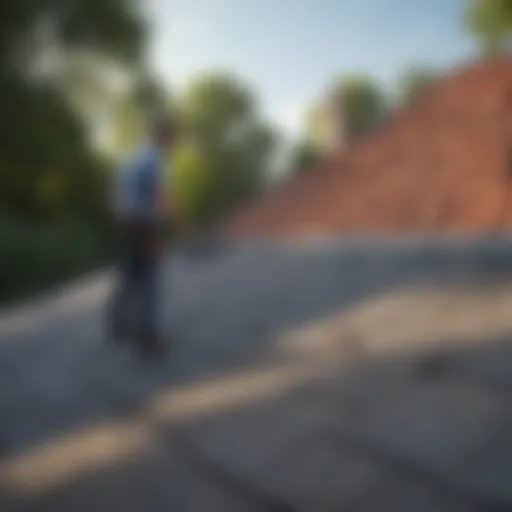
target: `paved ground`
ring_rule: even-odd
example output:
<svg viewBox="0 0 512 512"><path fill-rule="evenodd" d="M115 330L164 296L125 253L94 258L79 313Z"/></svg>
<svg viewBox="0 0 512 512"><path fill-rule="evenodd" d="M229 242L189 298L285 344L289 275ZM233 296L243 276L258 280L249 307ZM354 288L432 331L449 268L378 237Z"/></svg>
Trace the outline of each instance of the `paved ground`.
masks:
<svg viewBox="0 0 512 512"><path fill-rule="evenodd" d="M166 331L174 335L173 357L152 367L138 362L131 352L104 346L101 333L101 304L111 284L108 273L100 274L27 305L3 313L0 319L0 510L57 511L71 510L198 511L445 511L512 510L512 408L509 403L512 392L512 247L505 241L487 239L478 241L324 242L297 245L262 243L204 251L183 251L169 262L164 281L168 298L163 306Z"/></svg>

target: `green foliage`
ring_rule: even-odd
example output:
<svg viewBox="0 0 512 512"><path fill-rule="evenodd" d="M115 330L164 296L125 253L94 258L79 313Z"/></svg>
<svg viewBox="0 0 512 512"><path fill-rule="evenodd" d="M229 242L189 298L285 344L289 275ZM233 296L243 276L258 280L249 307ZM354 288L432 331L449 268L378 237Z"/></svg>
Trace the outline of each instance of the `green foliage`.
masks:
<svg viewBox="0 0 512 512"><path fill-rule="evenodd" d="M196 223L203 225L212 222L239 203L257 193L266 181L275 145L276 134L260 119L253 94L241 81L231 75L221 74L210 74L197 77L192 81L178 105L177 115L181 120L189 143L182 156L176 158L173 167L177 182L176 189L178 200Z"/></svg>
<svg viewBox="0 0 512 512"><path fill-rule="evenodd" d="M0 302L22 297L35 291L57 284L63 280L76 276L93 268L102 262L106 262L112 254L113 249L107 232L83 221L70 219L42 225L30 224L25 221L4 218L0 223Z"/></svg>
<svg viewBox="0 0 512 512"><path fill-rule="evenodd" d="M118 99L111 107L111 132L114 152L119 156L134 147L142 139L146 132L148 123L151 118L165 114L173 115L175 108L170 94L153 78L147 74L143 74L133 81L135 82L125 95Z"/></svg>
<svg viewBox="0 0 512 512"><path fill-rule="evenodd" d="M13 122L1 124L0 133L3 143L0 153L1 164L4 168L0 208L8 214L26 218L42 220L46 217L71 213L89 213L93 202L97 207L97 186L101 186L103 169L86 144L84 128L60 95L50 88L13 79L11 83L5 81L0 84L0 114ZM83 202L90 198L89 206Z"/></svg>
<svg viewBox="0 0 512 512"><path fill-rule="evenodd" d="M113 59L131 63L139 59L143 50L146 28L136 0L3 0L0 4L0 55L4 60L2 68L9 62L19 69L24 62L17 62L28 54L41 50L42 38L40 34L43 26L51 28L51 35L56 45L67 50L88 50Z"/></svg>
<svg viewBox="0 0 512 512"><path fill-rule="evenodd" d="M172 178L170 189L171 200L176 201L192 223L203 226L213 222L231 208L258 192L265 184L274 154L276 135L260 118L254 96L244 83L232 75L218 73L201 75L192 80L182 96L174 100L152 80L146 76L142 76L128 95L119 102L115 109L113 127L116 150L121 153L134 146L142 137L147 120L155 113L160 114L167 111L175 119L181 133L182 147L173 152L170 169Z"/></svg>
<svg viewBox="0 0 512 512"><path fill-rule="evenodd" d="M76 48L85 48L92 49L103 55L116 59L120 59L131 63L140 59L144 45L146 27L136 0L75 0L71 2L67 0L48 0L51 9L55 12L60 12L60 23L57 29L59 39L64 45Z"/></svg>
<svg viewBox="0 0 512 512"><path fill-rule="evenodd" d="M337 97L343 107L347 132L350 137L357 137L366 133L377 125L385 117L386 111L386 102L383 94L379 87L370 77L362 75L345 76L335 89L333 94Z"/></svg>
<svg viewBox="0 0 512 512"><path fill-rule="evenodd" d="M312 170L314 166L321 158L321 152L318 147L307 141L302 141L294 148L291 161L291 167L294 172L299 173L306 171Z"/></svg>
<svg viewBox="0 0 512 512"><path fill-rule="evenodd" d="M0 114L5 121L0 128L0 167L4 169L0 197L0 211L19 217L41 220L41 216L87 214L98 206L103 169L89 146L87 129L82 120L71 107L66 96L54 82L35 80L30 76L30 69L13 67L5 60L0 60ZM66 48L86 47L116 59L135 59L134 44L141 45L142 26L136 13L134 1L126 0L78 0L71 2L60 0L21 1L5 0L1 4L0 11L3 28L0 43L6 51L2 55L18 56L17 50L33 39L32 35L43 20L52 19L59 43Z"/></svg>
<svg viewBox="0 0 512 512"><path fill-rule="evenodd" d="M215 172L213 159L207 157L198 146L190 145L184 145L175 152L172 162L172 182L170 185L173 196L177 197L184 215L195 223L202 224L206 223L212 214L211 207L212 209L212 190L215 186Z"/></svg>
<svg viewBox="0 0 512 512"><path fill-rule="evenodd" d="M379 124L387 114L387 99L375 81L369 76L354 74L345 77L332 87L328 98L321 103L315 103L305 114L305 127L303 139L292 149L291 160L291 168L295 174L314 169L316 163L320 161L324 152L331 146L337 136L335 122L341 122L344 134L350 141L366 134Z"/></svg>
<svg viewBox="0 0 512 512"><path fill-rule="evenodd" d="M120 99L112 108L111 121L111 129L112 149L117 158L121 158L124 153L134 147L140 140L144 131L144 123L146 115L145 110L132 101L130 97Z"/></svg>
<svg viewBox="0 0 512 512"><path fill-rule="evenodd" d="M508 0L469 0L465 14L465 23L468 30L479 42L482 50L485 54L492 55L499 53L510 48L512 32L512 3Z"/></svg>
<svg viewBox="0 0 512 512"><path fill-rule="evenodd" d="M332 135L331 133L332 125L331 119L328 111L325 106L315 104L307 110L304 117L305 131L305 142L301 143L300 146L308 145L312 151L315 148L319 149L326 146L330 140ZM306 153L310 152L305 146Z"/></svg>
<svg viewBox="0 0 512 512"><path fill-rule="evenodd" d="M37 289L86 270L104 260L109 253L106 229L105 190L107 166L93 150L89 139L90 131L83 118L72 106L65 81L57 74L41 75L38 66L40 60L53 48L66 57L80 51L96 56L91 62L107 61L135 67L144 48L145 27L136 2L131 0L4 0L0 4L0 114L3 121L0 128L0 300ZM74 82L80 82L85 73L74 75ZM95 67L87 67L88 72L96 71Z"/></svg>
<svg viewBox="0 0 512 512"><path fill-rule="evenodd" d="M404 74L400 82L400 94L402 103L409 104L422 96L436 81L437 77L434 71L424 66L415 66L409 68Z"/></svg>
<svg viewBox="0 0 512 512"><path fill-rule="evenodd" d="M228 144L243 134L253 120L254 108L254 100L250 91L236 78L230 75L220 74L209 74L196 77L189 85L182 102L182 118L189 133L200 146L214 148Z"/></svg>

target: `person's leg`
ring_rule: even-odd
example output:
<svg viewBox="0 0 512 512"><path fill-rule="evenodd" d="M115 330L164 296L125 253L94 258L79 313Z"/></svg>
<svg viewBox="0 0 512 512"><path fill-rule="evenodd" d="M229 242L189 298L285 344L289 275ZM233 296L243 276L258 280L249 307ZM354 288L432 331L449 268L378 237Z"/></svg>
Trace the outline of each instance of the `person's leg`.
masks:
<svg viewBox="0 0 512 512"><path fill-rule="evenodd" d="M159 330L159 317L158 313L159 307L159 284L158 265L156 261L149 262L141 279L140 286L140 322L140 337L141 347L145 353L152 355L156 355L161 352L161 342Z"/></svg>
<svg viewBox="0 0 512 512"><path fill-rule="evenodd" d="M134 337L133 326L135 325L133 315L137 290L139 267L136 246L136 241L132 234L128 232L124 232L121 238L119 246L120 255L118 259L117 282L108 306L108 324L109 334L112 341L121 342L129 341Z"/></svg>
<svg viewBox="0 0 512 512"><path fill-rule="evenodd" d="M159 355L161 351L160 335L159 330L159 306L160 298L159 293L160 289L159 282L159 260L157 255L152 249L155 242L154 235L152 226L144 230L140 237L138 245L139 249L137 259L137 279L138 333L138 338L139 346L144 355Z"/></svg>
<svg viewBox="0 0 512 512"><path fill-rule="evenodd" d="M123 316L126 293L126 284L121 274L117 278L117 282L107 305L106 316L106 324L108 341L117 342L123 341L124 337L124 328Z"/></svg>
<svg viewBox="0 0 512 512"><path fill-rule="evenodd" d="M110 298L107 303L106 312L106 322L107 334L109 341L119 342L124 340L127 333L127 310L130 294L129 292L130 286L128 270L128 257L126 240L122 239L118 245L118 260L114 288Z"/></svg>

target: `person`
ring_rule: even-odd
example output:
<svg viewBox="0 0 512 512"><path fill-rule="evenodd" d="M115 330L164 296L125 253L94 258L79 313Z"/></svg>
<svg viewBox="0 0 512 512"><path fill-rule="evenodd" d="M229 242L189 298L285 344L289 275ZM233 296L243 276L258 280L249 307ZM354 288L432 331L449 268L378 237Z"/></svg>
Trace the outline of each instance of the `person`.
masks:
<svg viewBox="0 0 512 512"><path fill-rule="evenodd" d="M163 252L163 232L170 213L165 200L164 187L165 153L173 148L175 141L175 131L170 119L162 118L151 124L149 140L118 166L115 174L112 210L120 250L118 282L108 307L109 339L114 342L133 341L142 355L152 357L163 355L164 345L159 330L159 275L158 268Z"/></svg>

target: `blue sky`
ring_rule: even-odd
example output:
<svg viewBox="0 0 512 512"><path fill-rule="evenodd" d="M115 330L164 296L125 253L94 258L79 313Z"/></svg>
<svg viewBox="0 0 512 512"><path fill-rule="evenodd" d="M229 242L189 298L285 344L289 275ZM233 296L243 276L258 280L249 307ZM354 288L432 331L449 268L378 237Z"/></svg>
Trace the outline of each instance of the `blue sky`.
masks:
<svg viewBox="0 0 512 512"><path fill-rule="evenodd" d="M371 73L388 88L407 65L419 62L445 68L474 54L473 44L464 33L461 22L465 0L343 0L150 0L150 18L153 24L151 54L152 65L171 86L180 87L195 73L218 68L236 72L247 80L259 94L265 114L293 135L299 130L304 109L323 93L332 78L354 71Z"/></svg>

